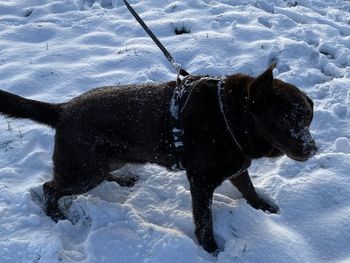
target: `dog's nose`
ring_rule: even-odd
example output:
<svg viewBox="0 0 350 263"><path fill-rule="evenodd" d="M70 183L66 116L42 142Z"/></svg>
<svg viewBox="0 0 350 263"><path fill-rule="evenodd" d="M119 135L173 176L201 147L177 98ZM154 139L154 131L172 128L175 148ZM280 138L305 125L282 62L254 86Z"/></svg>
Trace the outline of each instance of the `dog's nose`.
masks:
<svg viewBox="0 0 350 263"><path fill-rule="evenodd" d="M306 152L308 153L310 159L312 157L317 153L318 149L318 148L314 140L313 139L312 143L308 144L306 148Z"/></svg>

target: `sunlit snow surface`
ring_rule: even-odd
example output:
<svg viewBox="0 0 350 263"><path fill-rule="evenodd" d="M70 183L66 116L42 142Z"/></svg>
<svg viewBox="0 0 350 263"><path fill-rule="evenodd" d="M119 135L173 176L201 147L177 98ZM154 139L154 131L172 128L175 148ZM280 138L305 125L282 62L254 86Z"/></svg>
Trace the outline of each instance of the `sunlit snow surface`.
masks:
<svg viewBox="0 0 350 263"><path fill-rule="evenodd" d="M200 0L168 1L164 0L129 1L182 66L193 74L207 74L221 76L239 72L256 76L272 62L277 62L276 77L296 85L309 94L315 103L315 114L311 129L320 149L317 155L306 163L299 163L284 157L273 160L266 159L253 162L249 172L258 190L280 206L279 214L274 215L253 209L227 181L215 192L213 210L215 237L222 251L216 259L198 246L194 236L189 186L184 172L170 172L161 167L150 164L126 167L122 173L137 174L141 178L134 187L127 189L108 181L86 194L73 198L65 198L61 203L74 224L67 220L55 224L32 199L31 189L40 194L40 185L51 179L54 130L27 120L0 119L0 262L157 262L161 263L180 262L350 262L350 112L350 2L345 0L273 0L269 1L229 0L216 1ZM133 83L162 82L175 79L176 75L160 51L133 18L120 0L60 0L11 0L0 2L0 88L26 97L52 102L64 102L75 96L98 86ZM175 35L175 27L190 29L190 34Z"/></svg>

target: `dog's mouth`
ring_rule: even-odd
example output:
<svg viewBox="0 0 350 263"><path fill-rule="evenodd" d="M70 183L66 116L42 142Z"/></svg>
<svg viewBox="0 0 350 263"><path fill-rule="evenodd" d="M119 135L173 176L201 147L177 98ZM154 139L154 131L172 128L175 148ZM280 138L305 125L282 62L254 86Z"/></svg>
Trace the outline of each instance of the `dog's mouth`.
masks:
<svg viewBox="0 0 350 263"><path fill-rule="evenodd" d="M289 147L287 146L283 146L280 144L275 144L275 147L284 153L290 158L296 161L302 162L306 161L311 158L317 153L318 149L318 148L315 142L308 144L302 144L300 145L294 144Z"/></svg>
<svg viewBox="0 0 350 263"><path fill-rule="evenodd" d="M302 162L306 161L314 156L314 153L313 155L299 156L294 155L286 154L288 157L296 161Z"/></svg>

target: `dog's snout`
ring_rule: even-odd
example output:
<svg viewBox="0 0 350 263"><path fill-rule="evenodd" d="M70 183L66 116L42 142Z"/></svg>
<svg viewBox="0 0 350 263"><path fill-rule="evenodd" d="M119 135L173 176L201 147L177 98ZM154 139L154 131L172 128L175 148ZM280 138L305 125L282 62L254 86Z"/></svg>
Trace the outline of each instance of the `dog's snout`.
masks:
<svg viewBox="0 0 350 263"><path fill-rule="evenodd" d="M302 130L301 135L301 136L303 143L304 152L311 157L315 155L318 150L318 148L315 141L311 135L308 129L306 128Z"/></svg>

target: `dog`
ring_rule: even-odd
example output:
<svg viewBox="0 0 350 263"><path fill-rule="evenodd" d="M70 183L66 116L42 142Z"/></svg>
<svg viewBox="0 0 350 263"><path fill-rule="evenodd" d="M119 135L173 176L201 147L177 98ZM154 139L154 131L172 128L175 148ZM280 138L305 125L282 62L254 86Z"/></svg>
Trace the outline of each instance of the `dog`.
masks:
<svg viewBox="0 0 350 263"><path fill-rule="evenodd" d="M46 202L46 214L56 222L65 218L58 205L58 200L63 196L82 194L95 187L105 180L114 181L123 186L132 186L136 179L121 176L117 177L110 174L111 169L121 168L127 163L155 163L171 169L180 154L181 166L186 172L190 186L196 239L207 252L216 253L218 249L213 233L213 224L211 207L214 190L227 179L237 188L252 207L273 213L278 212L278 206L260 196L255 190L247 170L252 159L285 155L297 161L305 161L316 154L317 146L309 131L309 127L313 117L313 102L307 95L296 87L273 77L274 64L257 77L240 74L231 75L224 78L197 77L189 76L186 80L186 102L182 106L181 113L177 117L181 124L181 152L177 148L173 141L178 139L174 134L174 124L170 104L179 85L176 81L164 83L104 87L91 90L65 103L55 104L26 99L4 91L0 91L0 112L4 115L15 118L28 118L56 129L53 157L53 179L43 184L43 190Z"/></svg>

